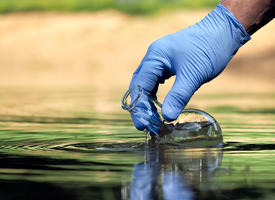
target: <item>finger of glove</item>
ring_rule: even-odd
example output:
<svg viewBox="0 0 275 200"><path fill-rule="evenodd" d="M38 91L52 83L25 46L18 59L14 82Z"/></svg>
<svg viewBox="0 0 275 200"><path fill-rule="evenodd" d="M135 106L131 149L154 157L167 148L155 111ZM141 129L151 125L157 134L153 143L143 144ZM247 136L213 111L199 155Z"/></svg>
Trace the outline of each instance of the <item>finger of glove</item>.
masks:
<svg viewBox="0 0 275 200"><path fill-rule="evenodd" d="M133 109L131 112L131 116L133 120L135 127L139 130L144 130L145 128L152 133L157 133L159 127L162 122L162 121L157 111L157 109L154 104L154 103L148 94L143 92L141 96L140 96L137 104Z"/></svg>
<svg viewBox="0 0 275 200"><path fill-rule="evenodd" d="M139 86L144 90L143 97L139 99L139 101L136 106L135 111L131 116L135 126L138 130L142 130L146 129L151 131L155 133L157 132L157 128L152 126L152 120L158 124L162 122L156 108L150 100L150 96L156 96L157 89L159 84L159 80L162 73L163 68L160 62L149 60L151 61L143 61L136 72L134 73L133 78L131 82L130 87L132 89ZM133 93L130 97L134 100L137 94Z"/></svg>
<svg viewBox="0 0 275 200"><path fill-rule="evenodd" d="M162 122L160 117L157 111L148 111L148 110L146 107L145 109L138 107L140 108L136 108L136 112L130 114L133 120L135 126L138 130L142 130L147 129L151 134L153 133L157 133Z"/></svg>
<svg viewBox="0 0 275 200"><path fill-rule="evenodd" d="M133 78L130 85L130 88L133 88L139 85L142 88L147 92L150 94L152 94L152 92L156 93L157 92L156 88L157 89L163 74L163 68L162 63L159 62L155 60L151 60L149 61L143 61L140 66L138 72L135 72L133 76Z"/></svg>
<svg viewBox="0 0 275 200"><path fill-rule="evenodd" d="M196 90L193 84L192 84L188 81L182 76L177 76L173 86L171 90L168 93L163 103L162 110L162 115L164 119L168 121L172 121L176 119L183 110L193 94Z"/></svg>
<svg viewBox="0 0 275 200"><path fill-rule="evenodd" d="M131 89L139 85L153 96L155 96L156 93L158 88L159 83L164 83L164 81L172 76L172 75L169 69L171 69L170 64L166 58L165 53L162 52L164 47L162 40L158 40L151 44L145 56L139 66L134 73L131 81L130 88Z"/></svg>
<svg viewBox="0 0 275 200"><path fill-rule="evenodd" d="M147 98L140 98L135 110L135 114L131 114L135 127L139 130L144 130L145 128L151 132L157 133L157 127L152 124L161 124L161 119L159 115L155 106L150 101L150 96L156 97L156 93L158 88L159 82L162 77L164 68L162 63L156 60L148 60L144 59L134 74L130 85L131 90L139 85L144 91L143 96ZM135 99L137 93L130 96L133 99ZM152 121L155 122L156 123L152 123Z"/></svg>
<svg viewBox="0 0 275 200"><path fill-rule="evenodd" d="M162 43L158 42L154 42L149 48L146 54L141 63L133 75L133 77L130 85L130 89L134 89L139 85L145 92L145 96L150 97L151 96L156 97L156 93L159 85L159 83L163 83L165 79L170 78L171 74L169 70L169 62L164 58L163 53L160 53L163 47ZM137 111L131 115L134 123L137 129L142 130L145 128L148 130L154 130L153 133L156 129L151 127L152 124L159 124L161 121L161 119L154 104L149 103L149 98L146 101L146 98L141 101L140 105L137 105ZM130 97L135 98L134 95Z"/></svg>

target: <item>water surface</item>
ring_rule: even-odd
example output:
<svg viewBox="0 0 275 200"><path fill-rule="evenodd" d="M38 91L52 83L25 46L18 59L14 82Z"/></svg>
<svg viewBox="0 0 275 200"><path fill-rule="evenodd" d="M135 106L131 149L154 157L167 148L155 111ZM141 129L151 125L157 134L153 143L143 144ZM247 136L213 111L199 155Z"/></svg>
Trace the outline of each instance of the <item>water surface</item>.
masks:
<svg viewBox="0 0 275 200"><path fill-rule="evenodd" d="M275 193L275 107L267 107L259 103L254 103L251 108L242 103L231 105L226 104L227 100L239 99L240 95L234 94L206 95L197 97L197 101L211 102L214 98L217 102L216 106L210 106L205 109L220 122L223 132L225 144L223 148L185 148L181 146L162 145L150 146L145 141L145 136L134 128L129 115L120 109L120 93L112 90L110 95L100 94L91 89L72 89L68 90L60 89L43 90L1 89L0 112L0 199L128 199L274 199ZM241 98L253 99L257 102L275 102L275 94L242 94ZM192 105L197 106L195 100Z"/></svg>

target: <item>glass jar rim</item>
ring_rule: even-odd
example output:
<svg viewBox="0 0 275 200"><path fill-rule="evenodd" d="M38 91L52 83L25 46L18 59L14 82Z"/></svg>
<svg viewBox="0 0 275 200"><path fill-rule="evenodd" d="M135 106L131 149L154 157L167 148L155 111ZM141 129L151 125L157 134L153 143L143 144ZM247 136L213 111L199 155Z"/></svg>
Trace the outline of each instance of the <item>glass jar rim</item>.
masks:
<svg viewBox="0 0 275 200"><path fill-rule="evenodd" d="M122 108L125 110L130 111L135 108L136 105L138 101L142 94L142 90L141 86L138 85L138 86L128 90L124 95L122 99ZM127 104L127 100L130 96L131 94L134 90L138 90L138 93L135 99L133 101L132 100L130 104Z"/></svg>

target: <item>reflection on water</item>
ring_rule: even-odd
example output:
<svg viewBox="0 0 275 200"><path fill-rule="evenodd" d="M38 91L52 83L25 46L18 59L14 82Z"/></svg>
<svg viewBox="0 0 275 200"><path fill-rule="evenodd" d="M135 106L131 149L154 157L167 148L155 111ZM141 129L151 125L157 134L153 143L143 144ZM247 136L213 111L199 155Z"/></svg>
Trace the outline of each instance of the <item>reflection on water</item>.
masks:
<svg viewBox="0 0 275 200"><path fill-rule="evenodd" d="M223 110L221 106L207 110L219 121L222 128L225 145L220 148L205 148L213 146L208 143L200 143L200 148L191 148L195 145L155 144L145 142L145 136L135 129L127 113L120 110L120 94L114 99L105 100L105 104L110 107L110 111L99 111L94 96L89 96L90 92L84 91L73 93L56 91L44 92L25 92L19 103L22 91L13 93L1 94L0 105L0 199L98 199L204 199L265 199L270 200L274 199L275 193L274 187L275 181L275 117L273 112L262 113L266 108L261 109L260 105L252 112L241 107ZM275 101L275 95L265 96L265 101ZM264 97L259 96L259 100Z"/></svg>
<svg viewBox="0 0 275 200"><path fill-rule="evenodd" d="M168 150L161 148L148 148L145 152L145 161L135 165L132 182L129 186L124 186L123 191L123 199L158 199L161 197L168 200L173 199L187 199L185 200L193 199L199 195L195 193L205 184L210 185L215 177L216 172L222 161L222 150L204 149L183 149L175 151Z"/></svg>

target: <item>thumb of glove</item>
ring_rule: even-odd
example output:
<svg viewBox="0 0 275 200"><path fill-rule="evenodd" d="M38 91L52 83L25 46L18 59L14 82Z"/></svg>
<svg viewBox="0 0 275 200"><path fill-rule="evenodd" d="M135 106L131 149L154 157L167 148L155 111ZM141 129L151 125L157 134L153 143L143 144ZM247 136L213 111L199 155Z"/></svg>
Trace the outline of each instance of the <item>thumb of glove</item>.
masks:
<svg viewBox="0 0 275 200"><path fill-rule="evenodd" d="M177 76L173 86L171 90L168 93L163 103L162 110L162 115L164 119L168 121L172 121L176 119L183 110L193 94L196 90L195 86L184 79L184 77L179 77Z"/></svg>

